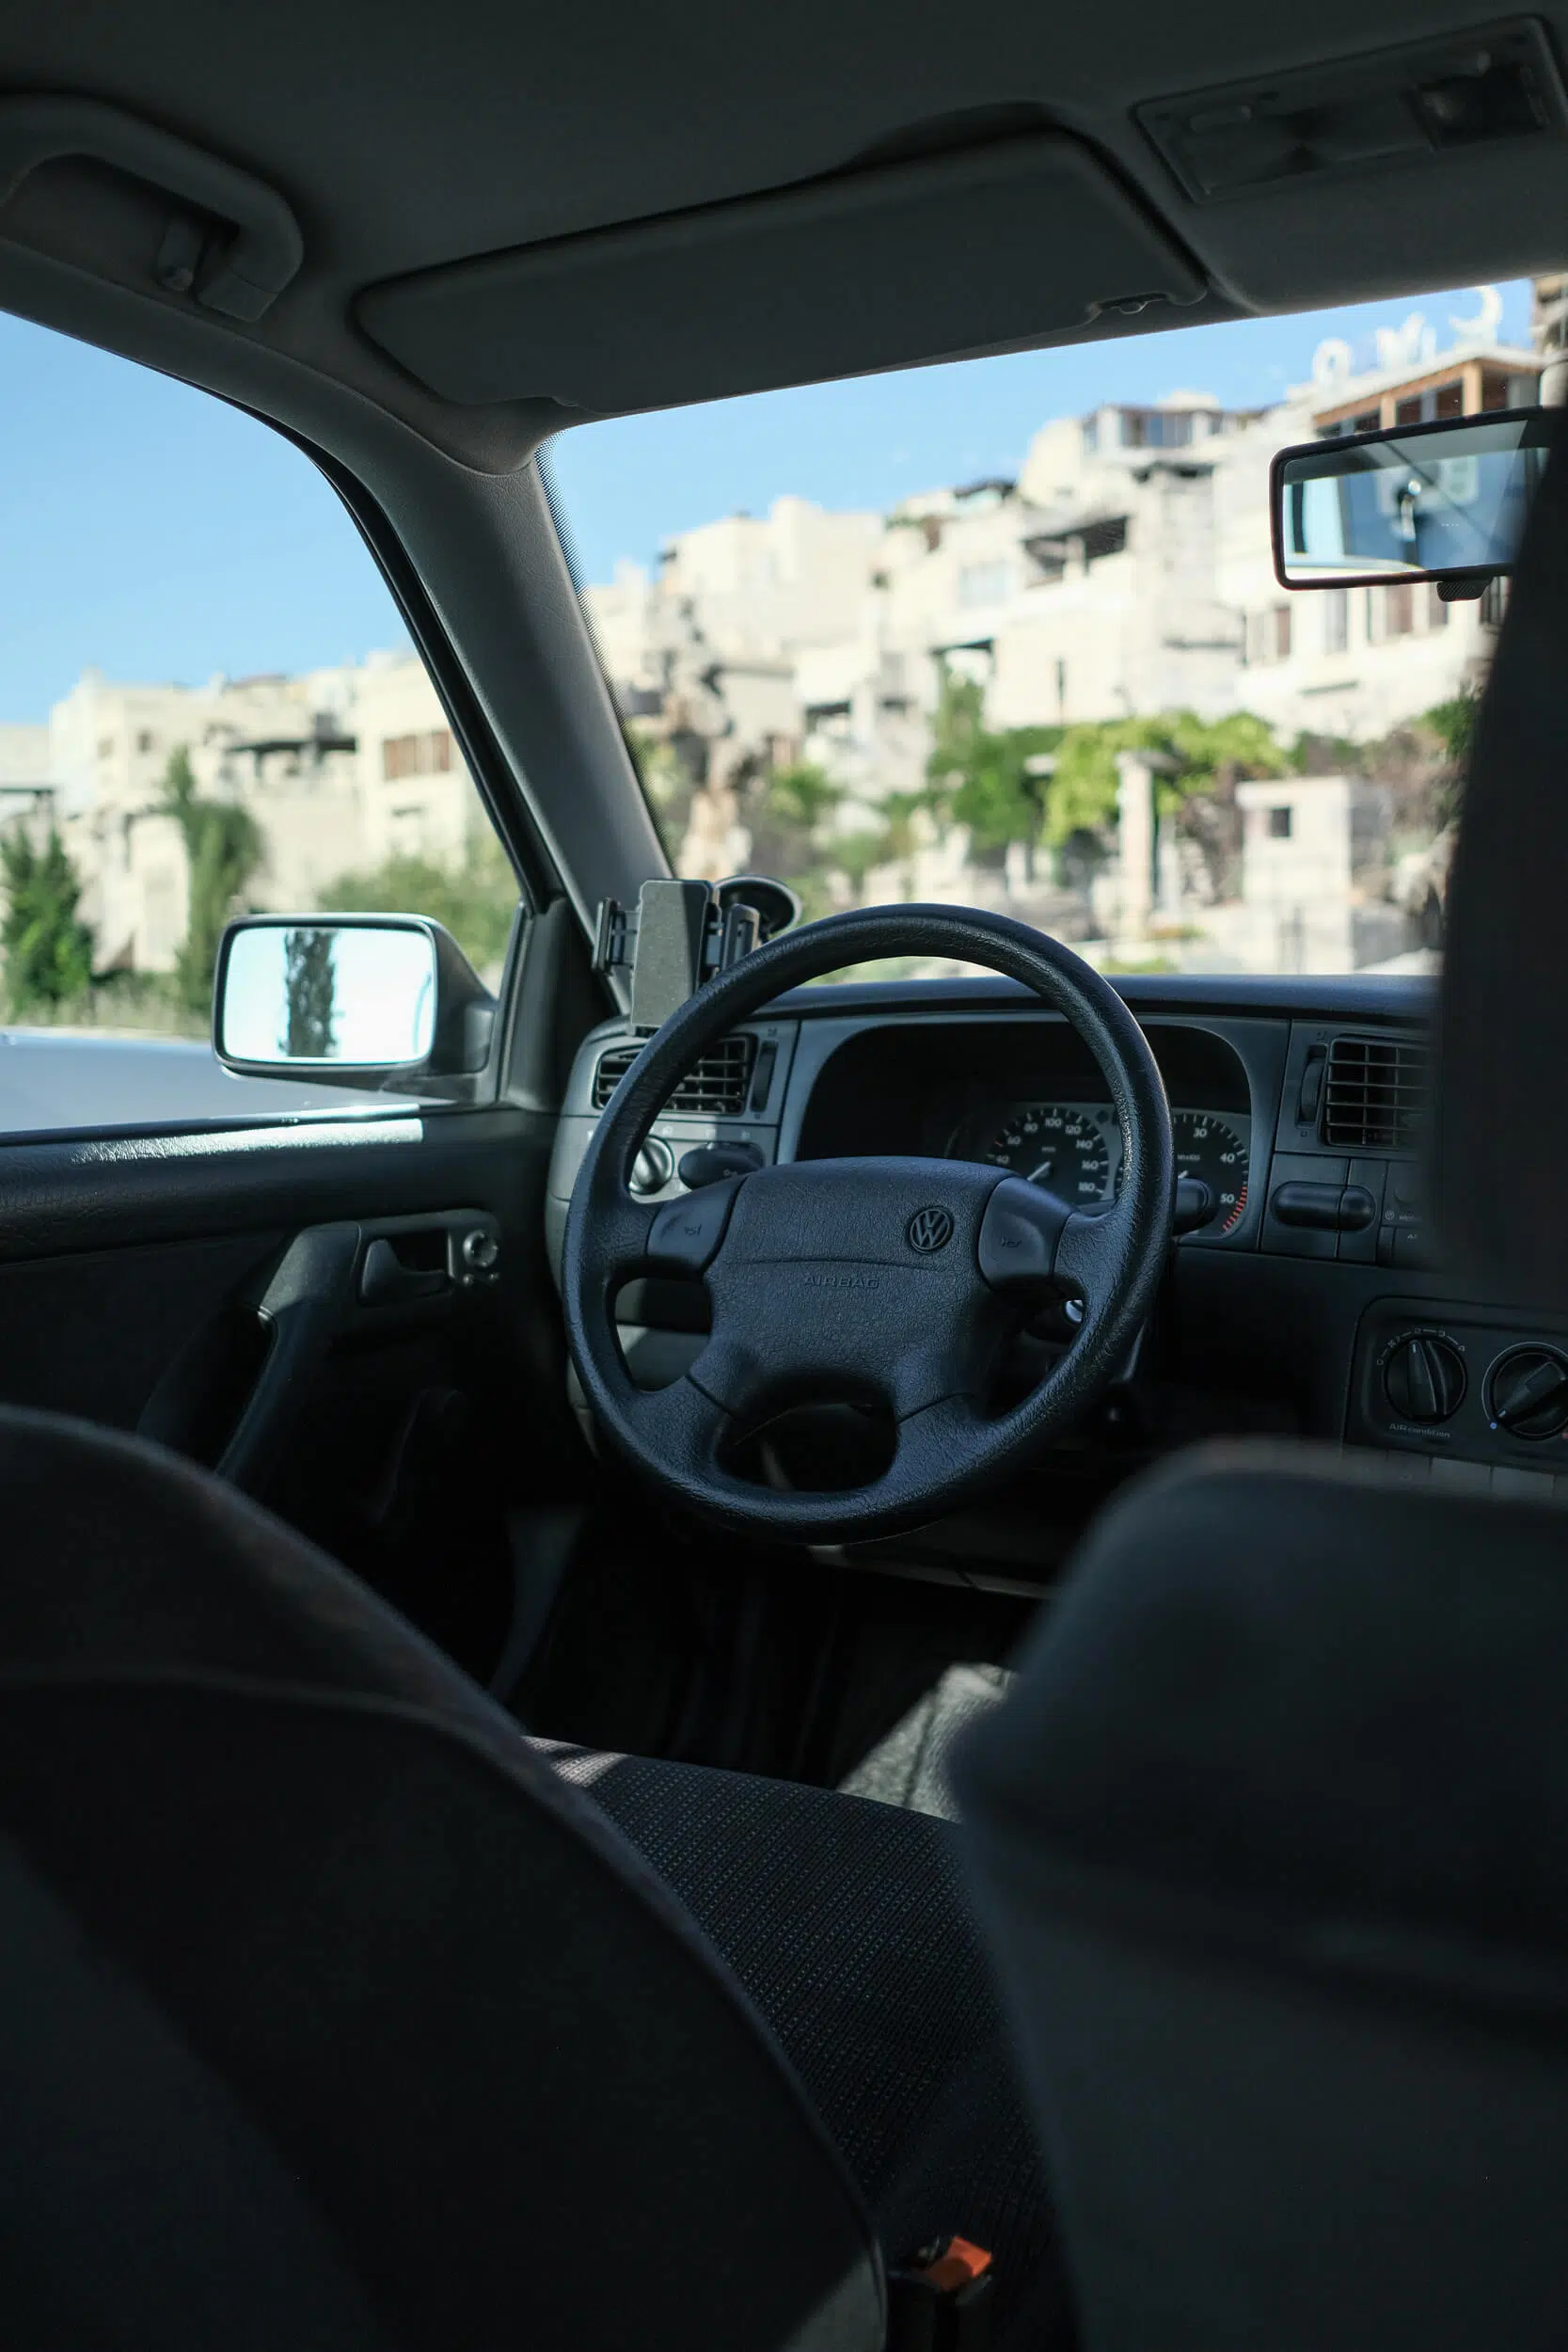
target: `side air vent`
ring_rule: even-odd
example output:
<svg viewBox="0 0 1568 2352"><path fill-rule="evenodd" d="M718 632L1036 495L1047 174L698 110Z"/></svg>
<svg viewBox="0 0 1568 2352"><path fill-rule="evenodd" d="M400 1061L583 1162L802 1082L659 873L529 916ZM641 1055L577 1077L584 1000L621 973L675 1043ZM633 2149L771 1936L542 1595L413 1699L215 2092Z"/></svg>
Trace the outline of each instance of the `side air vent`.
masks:
<svg viewBox="0 0 1568 2352"><path fill-rule="evenodd" d="M1430 1056L1426 1045L1412 1041L1342 1035L1331 1041L1322 1118L1322 1142L1351 1151L1409 1151L1417 1145L1430 1097Z"/></svg>
<svg viewBox="0 0 1568 2352"><path fill-rule="evenodd" d="M692 1116L738 1117L744 1114L756 1041L750 1034L736 1033L710 1047L676 1087L664 1108ZM642 1049L637 1044L609 1047L601 1056L594 1071L593 1106L602 1109Z"/></svg>

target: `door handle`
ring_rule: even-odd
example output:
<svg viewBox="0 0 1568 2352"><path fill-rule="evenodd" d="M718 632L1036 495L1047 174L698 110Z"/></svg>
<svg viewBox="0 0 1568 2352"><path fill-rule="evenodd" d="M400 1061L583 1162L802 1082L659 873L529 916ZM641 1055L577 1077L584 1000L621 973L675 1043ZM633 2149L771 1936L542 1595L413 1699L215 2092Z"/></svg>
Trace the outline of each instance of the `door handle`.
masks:
<svg viewBox="0 0 1568 2352"><path fill-rule="evenodd" d="M451 1275L445 1263L437 1267L411 1266L400 1259L393 1241L383 1237L371 1240L365 1253L360 1275L358 1295L361 1305L373 1306L405 1302L435 1295L451 1289ZM444 1258L445 1234L439 1236Z"/></svg>
<svg viewBox="0 0 1568 2352"><path fill-rule="evenodd" d="M192 293L196 301L221 313L249 321L260 318L301 267L304 247L298 224L288 203L262 182L177 136L101 101L74 96L30 94L0 98L0 206L8 201L27 173L49 162L82 156L111 166L232 226L235 234L218 250L202 257L199 234L168 238L156 273L170 291Z"/></svg>

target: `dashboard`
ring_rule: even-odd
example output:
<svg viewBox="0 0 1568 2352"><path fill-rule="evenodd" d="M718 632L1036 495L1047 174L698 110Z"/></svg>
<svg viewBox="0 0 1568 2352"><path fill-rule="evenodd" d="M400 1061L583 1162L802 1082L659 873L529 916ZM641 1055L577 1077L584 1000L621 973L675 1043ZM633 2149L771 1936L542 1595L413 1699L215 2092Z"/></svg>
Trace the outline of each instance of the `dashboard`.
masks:
<svg viewBox="0 0 1568 2352"><path fill-rule="evenodd" d="M1180 1173L1202 1188L1203 1216L1179 1235L1160 1298L1121 1389L1099 1418L985 1509L903 1541L891 1569L1003 1581L1011 1589L1041 1590L1115 1484L1175 1446L1219 1435L1295 1435L1379 1451L1418 1480L1568 1501L1568 1326L1491 1302L1441 1270L1425 1211L1420 1150L1429 1078L1432 983L1415 979L1126 977L1116 983L1145 1031L1171 1103ZM1107 1087L1090 1053L1063 1020L1006 981L849 983L795 991L725 1041L721 1059L682 1084L656 1124L644 1187L649 1198L678 1198L682 1155L701 1142L738 1144L760 1162L894 1153L974 1160L1044 1184L1075 1208L1115 1200L1123 1145ZM558 1128L546 1215L556 1264L575 1174L602 1104L636 1049L623 1025L608 1024L583 1041ZM618 1310L634 1375L673 1379L701 1350L705 1322L649 1282ZM1028 1345L1069 1343L1031 1330Z"/></svg>

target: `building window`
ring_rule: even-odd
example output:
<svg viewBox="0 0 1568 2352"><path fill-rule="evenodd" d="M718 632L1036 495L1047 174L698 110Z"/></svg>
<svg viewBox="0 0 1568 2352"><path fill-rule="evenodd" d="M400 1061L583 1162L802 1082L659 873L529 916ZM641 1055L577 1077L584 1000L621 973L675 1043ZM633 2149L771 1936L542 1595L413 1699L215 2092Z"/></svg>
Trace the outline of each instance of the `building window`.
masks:
<svg viewBox="0 0 1568 2352"><path fill-rule="evenodd" d="M1098 414L1085 420L1082 426L1083 447L1085 455L1092 455L1098 453L1100 437L1100 422Z"/></svg>
<svg viewBox="0 0 1568 2352"><path fill-rule="evenodd" d="M1290 804L1271 806L1268 811L1268 833L1271 839L1291 839L1292 832L1292 810Z"/></svg>
<svg viewBox="0 0 1568 2352"><path fill-rule="evenodd" d="M1012 572L1010 564L1005 561L993 561L966 566L959 571L958 588L959 605L969 607L992 604L1006 600L1012 589Z"/></svg>
<svg viewBox="0 0 1568 2352"><path fill-rule="evenodd" d="M1480 614L1481 626L1495 629L1500 628L1508 604L1509 581L1501 576L1495 576L1487 584L1481 600Z"/></svg>
<svg viewBox="0 0 1568 2352"><path fill-rule="evenodd" d="M1396 427L1415 425L1422 421L1422 399L1418 394L1398 401L1395 405L1394 421Z"/></svg>
<svg viewBox="0 0 1568 2352"><path fill-rule="evenodd" d="M1194 415L1189 410L1123 409L1120 416L1120 439L1124 447L1167 449L1190 446L1194 437Z"/></svg>
<svg viewBox="0 0 1568 2352"><path fill-rule="evenodd" d="M1435 420L1441 421L1460 417L1464 412L1464 386L1460 379L1437 388L1434 397L1433 411Z"/></svg>
<svg viewBox="0 0 1568 2352"><path fill-rule="evenodd" d="M1125 550L1128 541L1128 518L1122 516L1088 525L1082 533L1082 544L1085 565Z"/></svg>
<svg viewBox="0 0 1568 2352"><path fill-rule="evenodd" d="M1270 618L1272 626L1270 633L1272 658L1282 660L1290 658L1292 644L1292 611L1291 606L1282 604L1274 608Z"/></svg>
<svg viewBox="0 0 1568 2352"><path fill-rule="evenodd" d="M1349 640L1349 592L1342 588L1323 592L1323 650L1331 655L1346 652Z"/></svg>
<svg viewBox="0 0 1568 2352"><path fill-rule="evenodd" d="M1411 582L1393 582L1385 587L1385 634L1388 639L1412 634L1415 625L1415 609L1414 587Z"/></svg>
<svg viewBox="0 0 1568 2352"><path fill-rule="evenodd" d="M1427 590L1426 625L1429 630L1445 628L1449 623L1451 607L1438 593L1437 582L1428 582Z"/></svg>
<svg viewBox="0 0 1568 2352"><path fill-rule="evenodd" d="M453 745L451 731L444 728L384 739L382 753L383 774L386 781L395 781L408 776L450 772L453 766Z"/></svg>
<svg viewBox="0 0 1568 2352"><path fill-rule="evenodd" d="M150 731L144 730L137 733L135 746L137 753L144 755L152 753L156 746L156 738Z"/></svg>

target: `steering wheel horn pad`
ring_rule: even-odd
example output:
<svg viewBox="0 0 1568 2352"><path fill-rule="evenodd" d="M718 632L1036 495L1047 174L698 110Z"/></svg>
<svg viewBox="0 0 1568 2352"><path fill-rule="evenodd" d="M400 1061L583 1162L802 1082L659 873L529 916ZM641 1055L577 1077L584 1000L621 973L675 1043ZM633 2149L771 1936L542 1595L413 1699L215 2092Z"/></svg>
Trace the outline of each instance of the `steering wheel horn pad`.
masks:
<svg viewBox="0 0 1568 2352"><path fill-rule="evenodd" d="M1151 1301L1169 1244L1175 1172L1168 1107L1147 1041L1114 989L1062 945L1006 918L946 908L891 907L832 917L762 947L690 998L642 1050L606 1107L578 1173L567 1227L562 1287L570 1348L586 1394L615 1447L675 1499L735 1529L809 1543L867 1539L927 1520L1005 1476L1077 1417L1115 1374ZM704 1049L784 989L857 961L913 953L986 963L1027 983L1079 1031L1104 1073L1123 1132L1124 1177L1117 1201L1101 1214L1074 1213L1036 1185L965 1161L891 1157L791 1162L735 1176L662 1205L639 1202L626 1186L632 1161L675 1082ZM734 1475L723 1459L734 1438L788 1405L828 1395L882 1405L897 1427L894 1461L867 1486L831 1493L779 1491ZM702 1276L712 1304L711 1338L687 1375L664 1390L641 1391L629 1377L614 1329L613 1299L622 1283L640 1273ZM1067 1283L1084 1297L1083 1320L1071 1348L1019 1406L989 1418L982 1404L1002 1343L1046 1288Z"/></svg>

